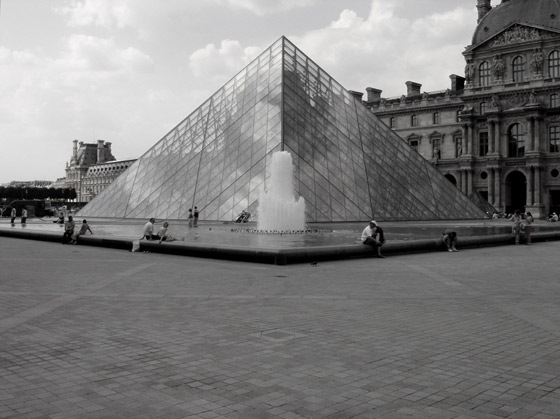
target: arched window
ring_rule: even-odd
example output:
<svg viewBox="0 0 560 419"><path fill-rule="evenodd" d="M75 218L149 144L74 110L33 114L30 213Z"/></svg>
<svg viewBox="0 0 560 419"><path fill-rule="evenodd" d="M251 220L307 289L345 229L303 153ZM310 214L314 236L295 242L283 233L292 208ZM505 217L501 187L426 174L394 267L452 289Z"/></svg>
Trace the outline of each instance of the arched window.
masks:
<svg viewBox="0 0 560 419"><path fill-rule="evenodd" d="M491 76L489 63L485 61L485 62L481 63L479 67L479 85L482 87L491 85L490 84L490 76Z"/></svg>
<svg viewBox="0 0 560 419"><path fill-rule="evenodd" d="M550 97L550 107L553 108L557 107L560 105L559 98L558 94L551 94Z"/></svg>
<svg viewBox="0 0 560 419"><path fill-rule="evenodd" d="M396 129L396 119L395 117L391 117L390 120L390 128L394 129L395 127Z"/></svg>
<svg viewBox="0 0 560 419"><path fill-rule="evenodd" d="M550 53L548 57L549 77L554 78L560 77L560 53L556 50L555 50Z"/></svg>
<svg viewBox="0 0 560 419"><path fill-rule="evenodd" d="M433 115L433 124L440 124L440 113L438 112L434 112Z"/></svg>
<svg viewBox="0 0 560 419"><path fill-rule="evenodd" d="M520 82L524 81L525 67L525 61L524 57L520 56L518 56L513 59L512 65L512 69L513 81L516 82Z"/></svg>
<svg viewBox="0 0 560 419"><path fill-rule="evenodd" d="M411 118L411 126L413 127L417 126L418 122L417 117L417 115L412 115Z"/></svg>
<svg viewBox="0 0 560 419"><path fill-rule="evenodd" d="M525 135L522 128L521 124L515 124L510 127L508 134L508 157L523 157L525 149L524 138Z"/></svg>

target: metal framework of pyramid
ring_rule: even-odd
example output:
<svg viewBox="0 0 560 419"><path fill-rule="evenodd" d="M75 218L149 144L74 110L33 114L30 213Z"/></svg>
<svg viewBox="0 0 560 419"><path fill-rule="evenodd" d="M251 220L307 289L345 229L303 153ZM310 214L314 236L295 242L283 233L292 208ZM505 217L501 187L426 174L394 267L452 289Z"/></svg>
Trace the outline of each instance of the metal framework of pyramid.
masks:
<svg viewBox="0 0 560 419"><path fill-rule="evenodd" d="M244 210L256 215L260 193L266 188L267 167L273 152L282 150L291 152L294 164L295 192L306 200L306 222L365 221L374 217L384 220L430 220L483 218L485 214L421 156L377 118L374 114L288 40L281 37L158 142L79 212L81 216L131 218L185 219L189 209L197 205L202 220L232 221Z"/></svg>

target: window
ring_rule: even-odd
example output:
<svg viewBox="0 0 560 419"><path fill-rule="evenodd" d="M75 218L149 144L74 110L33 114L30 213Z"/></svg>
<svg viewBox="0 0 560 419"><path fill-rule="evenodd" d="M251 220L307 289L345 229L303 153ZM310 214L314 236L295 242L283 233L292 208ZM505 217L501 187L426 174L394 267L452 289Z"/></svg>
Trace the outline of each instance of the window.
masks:
<svg viewBox="0 0 560 419"><path fill-rule="evenodd" d="M456 157L460 157L463 153L462 140L462 136L460 135L458 135L454 137L455 148L456 152Z"/></svg>
<svg viewBox="0 0 560 419"><path fill-rule="evenodd" d="M549 150L551 153L555 153L560 152L560 126L552 126L550 127L549 128Z"/></svg>
<svg viewBox="0 0 560 419"><path fill-rule="evenodd" d="M417 115L412 115L411 118L411 126L413 127L417 126L418 121L417 120Z"/></svg>
<svg viewBox="0 0 560 419"><path fill-rule="evenodd" d="M550 107L553 108L558 107L560 103L559 102L559 98L558 94L551 94L550 97Z"/></svg>
<svg viewBox="0 0 560 419"><path fill-rule="evenodd" d="M391 117L390 120L390 128L394 129L395 127L396 129L396 119L395 117Z"/></svg>
<svg viewBox="0 0 560 419"><path fill-rule="evenodd" d="M417 151L418 151L419 141L419 139L417 138L411 138L410 140L409 138L409 143L410 147Z"/></svg>
<svg viewBox="0 0 560 419"><path fill-rule="evenodd" d="M513 81L516 82L520 82L524 81L525 65L525 61L524 57L520 56L519 56L515 58L514 59L512 63L512 69Z"/></svg>
<svg viewBox="0 0 560 419"><path fill-rule="evenodd" d="M489 63L485 61L485 62L481 63L479 67L479 85L482 87L491 85L490 84L490 67Z"/></svg>
<svg viewBox="0 0 560 419"><path fill-rule="evenodd" d="M560 77L560 53L556 50L550 53L548 58L549 76L553 78Z"/></svg>
<svg viewBox="0 0 560 419"><path fill-rule="evenodd" d="M524 144L524 133L520 124L515 124L510 127L508 134L508 157L523 157L525 145Z"/></svg>
<svg viewBox="0 0 560 419"><path fill-rule="evenodd" d="M488 154L489 146L489 139L488 132L480 132L479 135L479 156L485 156Z"/></svg>
<svg viewBox="0 0 560 419"><path fill-rule="evenodd" d="M433 124L438 125L436 124L440 124L440 113L438 112L434 112L433 115Z"/></svg>
<svg viewBox="0 0 560 419"><path fill-rule="evenodd" d="M482 115L486 114L487 107L487 103L485 102L481 102L480 105L480 114Z"/></svg>

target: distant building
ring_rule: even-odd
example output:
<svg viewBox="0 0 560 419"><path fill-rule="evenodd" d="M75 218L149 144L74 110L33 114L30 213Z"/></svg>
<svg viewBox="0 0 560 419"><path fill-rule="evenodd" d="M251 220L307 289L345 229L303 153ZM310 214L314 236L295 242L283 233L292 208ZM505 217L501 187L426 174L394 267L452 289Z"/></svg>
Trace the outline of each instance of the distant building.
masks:
<svg viewBox="0 0 560 419"><path fill-rule="evenodd" d="M136 161L136 159L131 160L113 161L94 165L89 167L84 178L83 179L80 187L82 202L88 202L114 181L117 177Z"/></svg>
<svg viewBox="0 0 560 419"><path fill-rule="evenodd" d="M12 181L6 184L5 184L1 186L14 187L30 187L36 188L49 187L52 183L52 181L48 180L35 180L31 181Z"/></svg>
<svg viewBox="0 0 560 419"><path fill-rule="evenodd" d="M452 75L450 89L433 92L421 92L421 84L407 81L407 94L400 97L382 98L380 89L368 88L365 104L413 148L432 164L465 194L482 196L498 211L511 212L519 207L543 219L550 212L560 210L560 2L547 0L503 0L499 6L491 7L490 0L477 0L478 22L471 44L463 52L466 62L464 76Z"/></svg>
<svg viewBox="0 0 560 419"><path fill-rule="evenodd" d="M99 140L95 143L84 143L74 139L72 156L66 167L66 172L65 187L75 189L77 195L76 200L79 202L88 202L119 176L125 170L136 160L117 161L112 154L111 147L112 143Z"/></svg>
<svg viewBox="0 0 560 419"><path fill-rule="evenodd" d="M59 189L66 188L66 178L64 177L60 178L57 178L57 180L51 183L48 187L50 188L54 188Z"/></svg>

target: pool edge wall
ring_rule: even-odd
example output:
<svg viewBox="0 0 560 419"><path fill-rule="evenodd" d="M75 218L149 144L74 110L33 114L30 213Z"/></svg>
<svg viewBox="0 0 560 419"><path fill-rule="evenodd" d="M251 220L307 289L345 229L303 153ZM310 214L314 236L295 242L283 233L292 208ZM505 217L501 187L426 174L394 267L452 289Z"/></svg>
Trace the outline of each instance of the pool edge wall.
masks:
<svg viewBox="0 0 560 419"><path fill-rule="evenodd" d="M359 244L353 244L334 246L301 247L278 249L242 246L238 247L229 245L192 243L180 241L160 244L156 241L140 240L139 252L149 252L205 258L282 265L334 260L341 260L374 257L376 253L372 247ZM386 243L382 248L383 255L393 255L441 251L445 250L445 246L440 239L422 239L390 243ZM456 246L461 249L506 245L514 245L514 236L507 234L460 237ZM79 245L102 247L132 251L133 239L121 237L104 237L87 235L79 237ZM18 238L23 239L61 243L62 235L53 232L26 231L21 229L13 230L0 228L0 237ZM532 233L532 242L539 242L560 240L560 230Z"/></svg>

